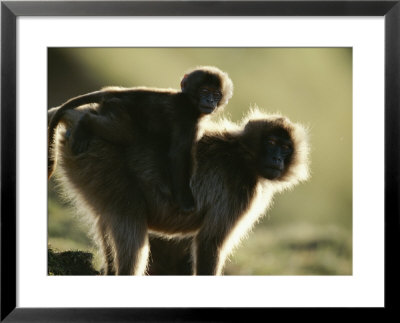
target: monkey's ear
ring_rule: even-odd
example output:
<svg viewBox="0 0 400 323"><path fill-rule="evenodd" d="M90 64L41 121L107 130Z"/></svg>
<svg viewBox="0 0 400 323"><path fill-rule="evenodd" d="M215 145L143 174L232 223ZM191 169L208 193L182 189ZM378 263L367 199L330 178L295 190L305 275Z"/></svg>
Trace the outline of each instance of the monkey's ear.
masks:
<svg viewBox="0 0 400 323"><path fill-rule="evenodd" d="M186 86L186 82L187 80L188 74L185 74L182 79L181 83L180 84L182 92Z"/></svg>
<svg viewBox="0 0 400 323"><path fill-rule="evenodd" d="M259 124L255 121L249 121L246 125L244 129L240 138L240 143L243 149L244 148L252 157L256 156L259 150L260 140L260 135L262 132L262 130Z"/></svg>

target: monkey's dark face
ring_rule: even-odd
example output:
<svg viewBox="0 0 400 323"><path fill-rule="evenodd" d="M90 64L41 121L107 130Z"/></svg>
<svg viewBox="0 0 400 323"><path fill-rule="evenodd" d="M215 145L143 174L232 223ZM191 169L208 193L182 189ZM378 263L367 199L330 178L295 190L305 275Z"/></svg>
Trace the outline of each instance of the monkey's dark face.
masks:
<svg viewBox="0 0 400 323"><path fill-rule="evenodd" d="M199 89L198 95L198 99L199 109L202 113L207 114L212 113L217 107L222 98L222 94L220 90L216 88L207 86L204 86Z"/></svg>
<svg viewBox="0 0 400 323"><path fill-rule="evenodd" d="M199 110L203 114L209 114L213 112L219 105L224 94L222 92L222 80L220 75L211 73L205 70L197 70L193 72L184 76L181 82L181 88L182 92L188 95L192 98L197 105Z"/></svg>
<svg viewBox="0 0 400 323"><path fill-rule="evenodd" d="M261 176L271 180L280 178L283 174L287 168L287 167L290 162L293 152L293 145L291 140L287 135L279 134L273 134L269 134L262 139L260 156L259 165L259 171Z"/></svg>

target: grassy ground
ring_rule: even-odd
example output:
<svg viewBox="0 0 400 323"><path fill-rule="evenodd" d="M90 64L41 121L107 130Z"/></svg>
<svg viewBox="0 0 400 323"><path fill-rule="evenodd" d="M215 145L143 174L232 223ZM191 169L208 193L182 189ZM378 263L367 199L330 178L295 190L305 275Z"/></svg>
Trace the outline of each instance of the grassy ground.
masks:
<svg viewBox="0 0 400 323"><path fill-rule="evenodd" d="M247 240L236 250L226 268L226 274L255 275L350 275L352 271L352 243L346 230L337 226L311 225L298 224L272 225L265 224L257 227Z"/></svg>
<svg viewBox="0 0 400 323"><path fill-rule="evenodd" d="M352 275L352 247L351 232L338 224L293 223L274 221L267 217L262 222L258 224L243 242L237 248L226 263L225 275ZM85 251L94 253L94 267L99 271L101 262L95 246L87 235L89 228L78 219L73 210L53 199L49 199L49 244L57 251Z"/></svg>

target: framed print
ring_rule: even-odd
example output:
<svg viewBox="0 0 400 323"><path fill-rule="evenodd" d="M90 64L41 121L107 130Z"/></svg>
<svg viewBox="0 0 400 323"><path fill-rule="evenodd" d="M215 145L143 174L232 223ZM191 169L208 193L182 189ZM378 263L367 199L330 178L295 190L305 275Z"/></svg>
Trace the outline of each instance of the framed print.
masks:
<svg viewBox="0 0 400 323"><path fill-rule="evenodd" d="M227 321L244 320L253 315L264 315L273 308L374 308L388 311L395 308L393 293L399 283L394 271L399 242L398 178L399 174L399 110L400 1L141 1L43 2L3 1L1 8L1 74L2 197L1 202L1 320L8 322L31 321L73 322L94 321ZM47 138L45 110L59 105L71 98L109 86L166 88L170 95L180 86L184 95L189 68L205 69L199 66L214 66L228 74L233 83L233 95L217 123L209 123L219 131L206 133L213 144L204 145L206 153L224 135L229 143L213 153L199 166L199 170L212 160L222 165L214 178L209 177L199 190L211 201L204 209L218 213L232 205L239 205L250 192L243 189L259 165L253 162L247 174L237 161L244 149L252 154L253 145L235 135L247 133L246 127L265 112L282 114L308 130L311 178L290 191L274 196L274 205L229 257L220 276L192 276L201 266L185 258L190 267L186 276L171 269L163 276L157 273L157 258L171 262L179 253L163 247L158 254L154 236L150 242L150 262L143 267L157 275L112 277L99 275L103 268L89 237L90 226L81 225L70 205L60 200L61 190L58 183L46 179ZM279 134L265 142L266 147L280 143L290 158L282 157L289 165L300 158L294 144L301 141L281 125ZM86 267L73 268L56 259L70 255L78 257L78 250L94 260L90 276ZM223 181L238 183L242 193L226 202L219 198L229 191L229 185L219 187ZM88 167L88 187L97 183L112 183L113 174L103 170L104 181L94 181L98 173ZM205 89L219 100L225 96L222 87L206 85ZM76 199L91 199L80 182ZM272 196L258 199L257 207L266 208ZM63 138L72 141L76 134L67 127ZM104 160L121 154L110 148ZM233 165L239 168L224 178L226 170ZM243 214L256 206L251 199ZM239 210L239 206L231 207L229 217ZM87 112L98 116L105 103L97 110ZM110 260L110 271L120 268ZM113 203L104 198L104 210ZM115 203L113 210L130 203ZM156 127L168 127L166 119ZM218 262L224 257L218 246ZM210 219L210 223L219 228L221 224ZM67 161L61 159L66 174ZM141 200L136 198L135 213ZM225 158L215 159L220 152ZM139 127L146 127L142 118ZM156 156L163 156L161 147ZM198 241L194 250L200 249Z"/></svg>

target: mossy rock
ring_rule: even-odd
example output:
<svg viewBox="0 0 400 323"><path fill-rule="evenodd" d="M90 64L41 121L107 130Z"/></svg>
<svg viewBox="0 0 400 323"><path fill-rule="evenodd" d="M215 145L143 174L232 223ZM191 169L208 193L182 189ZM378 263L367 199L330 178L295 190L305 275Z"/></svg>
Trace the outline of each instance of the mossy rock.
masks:
<svg viewBox="0 0 400 323"><path fill-rule="evenodd" d="M48 249L48 274L51 275L101 275L98 271L94 269L92 262L93 258L93 254L88 252L78 251L74 251L56 252L49 248Z"/></svg>

